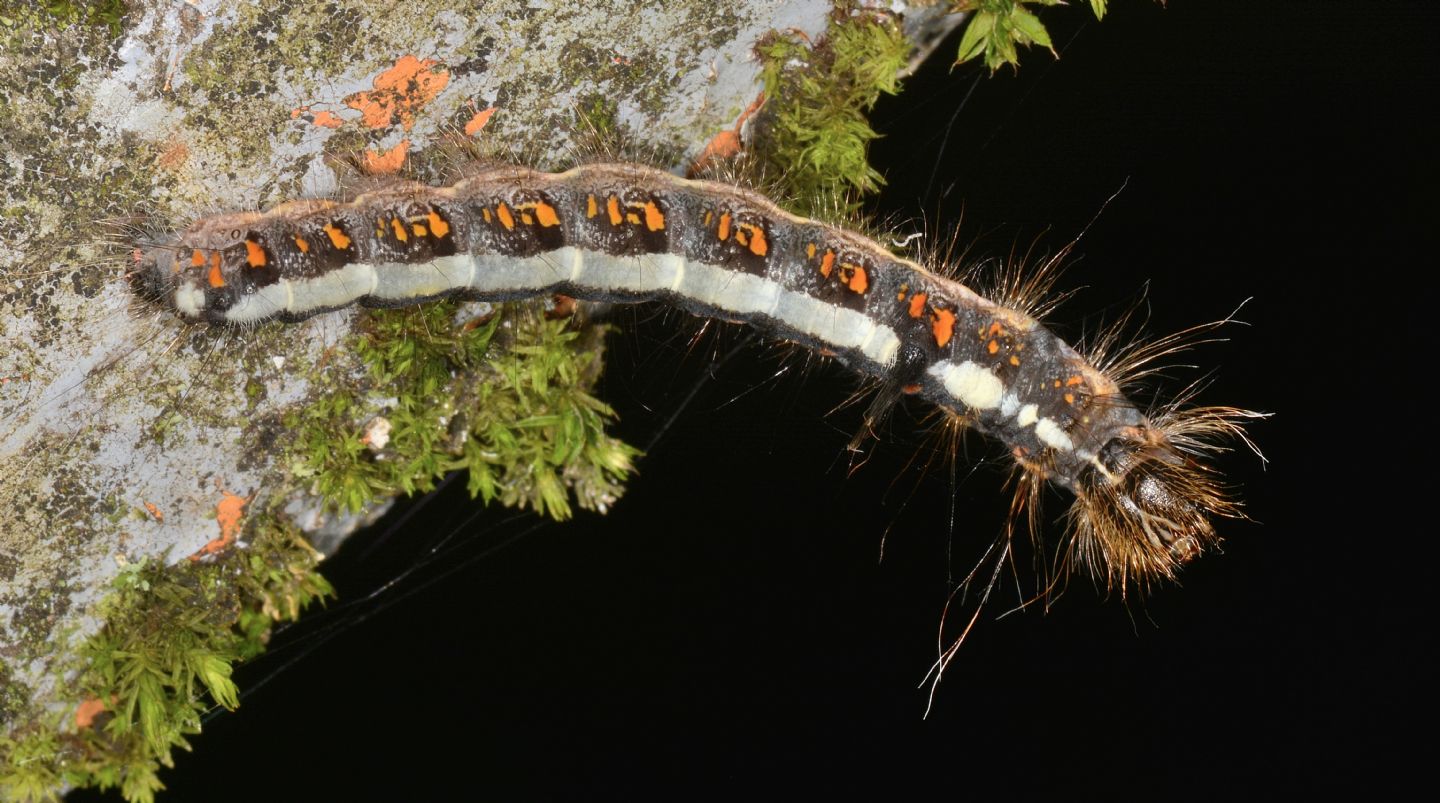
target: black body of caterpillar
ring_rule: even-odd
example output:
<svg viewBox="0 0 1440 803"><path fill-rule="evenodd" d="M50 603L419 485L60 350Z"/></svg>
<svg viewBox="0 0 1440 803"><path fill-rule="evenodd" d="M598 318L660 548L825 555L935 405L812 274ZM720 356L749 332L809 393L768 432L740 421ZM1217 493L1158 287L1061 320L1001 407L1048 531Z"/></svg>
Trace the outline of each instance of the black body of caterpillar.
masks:
<svg viewBox="0 0 1440 803"><path fill-rule="evenodd" d="M1238 514L1203 458L1214 436L1237 436L1245 412L1227 408L1178 409L1149 418L1124 396L1119 381L1076 352L1026 312L996 303L855 233L786 213L758 193L719 183L682 179L661 171L628 164L598 164L552 174L516 167L492 168L445 188L408 184L362 195L349 202L300 201L262 212L203 218L172 241L142 249L134 277L183 317L223 324L299 319L354 303L392 307L454 294L495 301L556 293L597 301L662 300L702 316L747 322L766 333L814 348L901 393L916 394L1004 442L1021 470L1016 512L1033 505L1044 480L1053 481L1076 494L1070 518L1074 557L1112 585L1172 576L1176 568L1218 542L1211 518Z"/></svg>

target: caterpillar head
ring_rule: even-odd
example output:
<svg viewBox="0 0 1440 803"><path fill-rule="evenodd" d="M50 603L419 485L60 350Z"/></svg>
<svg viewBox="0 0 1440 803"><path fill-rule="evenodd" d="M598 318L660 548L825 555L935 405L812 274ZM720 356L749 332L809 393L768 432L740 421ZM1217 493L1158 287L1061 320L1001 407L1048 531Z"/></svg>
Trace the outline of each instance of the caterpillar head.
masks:
<svg viewBox="0 0 1440 803"><path fill-rule="evenodd" d="M1182 565L1221 543L1212 523L1216 517L1241 518L1238 505L1230 499L1214 471L1202 460L1222 448L1213 444L1217 437L1237 437L1248 443L1240 429L1240 422L1257 414L1230 408L1202 408L1168 413L1139 426L1125 427L1108 440L1073 484L1077 500L1070 513L1077 555L1096 577L1103 577L1109 587L1145 586L1155 579L1172 579Z"/></svg>

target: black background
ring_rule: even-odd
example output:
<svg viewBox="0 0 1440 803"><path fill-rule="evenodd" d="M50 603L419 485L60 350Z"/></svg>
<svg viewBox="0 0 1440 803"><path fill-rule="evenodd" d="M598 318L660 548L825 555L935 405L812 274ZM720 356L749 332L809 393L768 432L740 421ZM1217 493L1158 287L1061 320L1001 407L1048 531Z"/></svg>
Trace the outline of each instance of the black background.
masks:
<svg viewBox="0 0 1440 803"><path fill-rule="evenodd" d="M915 416L899 416L855 472L844 449L859 420L857 407L832 412L853 385L845 373L757 344L724 358L745 336L735 328L691 342L696 326L655 308L624 317L601 394L622 412L621 435L640 445L660 436L617 509L558 527L468 505L457 486L353 543L326 568L352 602L278 636L276 653L239 673L250 693L238 713L216 718L166 779L169 800L338 799L644 799L1190 797L1392 789L1414 771L1430 701L1416 690L1432 673L1433 631L1420 608L1436 528L1417 492L1434 471L1415 465L1435 444L1424 383L1435 371L1415 358L1434 324L1413 305L1430 292L1436 212L1434 9L1421 2L1113 2L1111 17L1096 25L1083 3L1046 13L1061 59L1029 50L1020 71L977 82L977 67L946 70L953 42L873 116L885 137L873 151L891 183L872 210L943 230L956 225L977 256L1062 247L1124 186L1081 241L1061 287L1083 289L1052 318L1071 337L1119 314L1147 285L1151 335L1222 317L1250 298L1223 341L1199 348L1167 387L1214 370L1201 401L1273 412L1252 430L1270 464L1242 452L1221 459L1256 521L1222 523L1227 544L1145 599L1105 598L1079 577L1047 614L1037 608L995 620L1022 598L1009 576L941 684L927 720L923 682L947 594L996 534L1005 511L1004 472L990 447L974 439L955 476L914 465L936 449ZM366 593L408 569L410 573L368 602ZM1028 562L1020 563L1021 589L1034 589ZM665 426L697 381L700 392Z"/></svg>

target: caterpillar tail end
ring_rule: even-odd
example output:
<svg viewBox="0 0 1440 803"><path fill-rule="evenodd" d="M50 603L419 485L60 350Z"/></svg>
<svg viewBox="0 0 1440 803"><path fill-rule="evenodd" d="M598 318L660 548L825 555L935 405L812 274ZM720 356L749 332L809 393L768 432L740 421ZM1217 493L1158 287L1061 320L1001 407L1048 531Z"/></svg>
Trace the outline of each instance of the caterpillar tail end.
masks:
<svg viewBox="0 0 1440 803"><path fill-rule="evenodd" d="M1122 595L1133 585L1145 590L1153 581L1174 579L1180 568L1200 555L1217 548L1222 540L1215 530L1214 519L1245 517L1208 459L1228 449L1224 443L1237 439L1254 448L1241 429L1244 422L1264 415L1239 409L1210 407L1165 413L1144 426L1130 428L1110 440L1097 454L1090 469L1081 473L1073 487L1077 498L1068 515L1078 561L1109 588L1120 587Z"/></svg>

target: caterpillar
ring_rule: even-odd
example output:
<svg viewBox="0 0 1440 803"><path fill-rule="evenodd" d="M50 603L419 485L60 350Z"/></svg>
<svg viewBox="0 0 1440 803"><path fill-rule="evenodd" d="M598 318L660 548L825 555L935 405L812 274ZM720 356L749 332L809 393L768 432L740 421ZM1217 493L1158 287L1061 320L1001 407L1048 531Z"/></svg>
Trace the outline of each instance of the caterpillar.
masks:
<svg viewBox="0 0 1440 803"><path fill-rule="evenodd" d="M1034 509L1046 481L1073 493L1066 538L1073 560L1109 586L1127 587L1173 576L1181 566L1219 543L1213 519L1240 515L1220 479L1205 459L1219 437L1239 437L1247 412L1223 407L1186 409L1177 404L1148 416L1124 394L1117 366L1085 358L1020 305L992 300L853 231L789 214L758 192L718 182L689 179L635 164L603 163L553 174L509 165L489 167L447 187L405 183L339 201L295 201L264 211L203 217L183 232L137 248L131 281L184 318L219 325L250 325L269 320L296 321L350 305L401 306L449 296L495 301L555 294L602 302L663 301L699 316L741 322L832 358L896 396L913 395L1003 443L1019 470L1014 516ZM1128 359L1138 367L1175 344L1166 339Z"/></svg>

